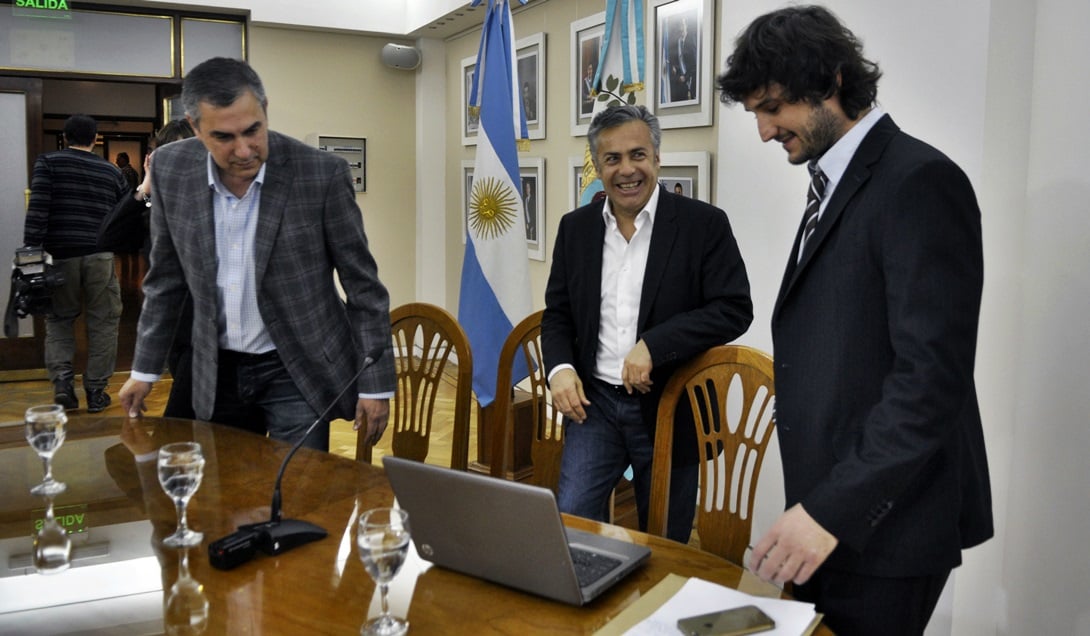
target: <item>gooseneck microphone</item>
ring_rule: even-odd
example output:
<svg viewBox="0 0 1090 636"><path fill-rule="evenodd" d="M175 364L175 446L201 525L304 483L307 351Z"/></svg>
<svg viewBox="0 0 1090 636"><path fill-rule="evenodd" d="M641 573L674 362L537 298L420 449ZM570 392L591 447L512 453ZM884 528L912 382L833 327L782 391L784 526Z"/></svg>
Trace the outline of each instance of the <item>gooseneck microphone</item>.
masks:
<svg viewBox="0 0 1090 636"><path fill-rule="evenodd" d="M291 448L283 460L274 484L270 520L263 522L239 526L237 531L208 545L210 565L223 570L231 569L251 559L258 549L269 555L276 555L303 544L327 537L327 532L317 525L300 520L282 518L282 506L281 483L287 466L290 460L317 426L340 400L346 391L354 386L360 374L382 356L384 349L378 348L368 354L360 367L345 386L309 427L304 434Z"/></svg>

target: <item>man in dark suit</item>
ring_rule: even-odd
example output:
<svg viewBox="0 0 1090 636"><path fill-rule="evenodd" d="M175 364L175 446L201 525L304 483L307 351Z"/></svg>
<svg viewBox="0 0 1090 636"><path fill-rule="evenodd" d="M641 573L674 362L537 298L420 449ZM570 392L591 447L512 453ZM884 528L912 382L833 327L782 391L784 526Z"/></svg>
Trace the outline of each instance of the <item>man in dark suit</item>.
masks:
<svg viewBox="0 0 1090 636"><path fill-rule="evenodd" d="M646 529L655 420L660 394L672 370L711 346L727 343L744 333L753 318L747 273L724 211L707 204L670 193L658 185L661 131L657 119L643 106L623 106L606 109L595 116L588 130L589 149L607 197L564 215L558 228L542 323L542 347L554 404L566 417L558 500L561 511L598 520L608 520L608 496L627 467L631 464L640 526ZM691 532L697 488L697 451L691 413L680 409L675 439L668 528L669 537L687 543Z"/></svg>
<svg viewBox="0 0 1090 636"><path fill-rule="evenodd" d="M192 348L193 406L198 418L231 425L295 442L331 403L329 417L352 419L373 444L384 431L395 383L389 326L389 300L370 252L346 161L267 129L267 99L259 76L243 61L214 57L187 73L181 99L197 137L158 148L152 167L151 265L143 284L145 299L140 319L132 375L121 391L121 402L131 415L138 414L166 359L180 307L188 294L193 302ZM328 419L305 442L307 446L328 448ZM368 356L378 360L353 381ZM347 298L342 301L334 279L334 272Z"/></svg>
<svg viewBox="0 0 1090 636"><path fill-rule="evenodd" d="M922 634L951 570L961 563L961 550L987 540L993 533L988 469L973 374L983 274L980 212L969 179L947 156L904 133L875 104L880 69L862 56L862 44L830 13L822 7L791 7L757 18L740 36L718 82L724 102L738 102L755 115L761 140L781 142L791 164L810 164L816 198L799 228L772 316L777 398L777 430L783 462L787 510L755 545L750 565L763 579L795 583L794 596L814 603L836 634Z"/></svg>

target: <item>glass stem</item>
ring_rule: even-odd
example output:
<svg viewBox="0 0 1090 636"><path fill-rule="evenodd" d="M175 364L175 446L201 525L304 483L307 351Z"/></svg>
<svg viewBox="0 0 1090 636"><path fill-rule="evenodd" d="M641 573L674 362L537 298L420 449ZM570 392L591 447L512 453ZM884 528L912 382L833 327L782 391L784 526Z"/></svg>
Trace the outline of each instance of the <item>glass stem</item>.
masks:
<svg viewBox="0 0 1090 636"><path fill-rule="evenodd" d="M178 520L178 529L179 533L183 533L188 529L187 524L187 511L186 500L180 499L175 501Z"/></svg>
<svg viewBox="0 0 1090 636"><path fill-rule="evenodd" d="M45 475L42 483L48 483L53 481L52 473L51 468L51 457L43 457L42 460L43 464L43 468Z"/></svg>
<svg viewBox="0 0 1090 636"><path fill-rule="evenodd" d="M380 584L381 612L383 616L387 616L389 614L388 605L388 599L387 595L388 587L386 584Z"/></svg>

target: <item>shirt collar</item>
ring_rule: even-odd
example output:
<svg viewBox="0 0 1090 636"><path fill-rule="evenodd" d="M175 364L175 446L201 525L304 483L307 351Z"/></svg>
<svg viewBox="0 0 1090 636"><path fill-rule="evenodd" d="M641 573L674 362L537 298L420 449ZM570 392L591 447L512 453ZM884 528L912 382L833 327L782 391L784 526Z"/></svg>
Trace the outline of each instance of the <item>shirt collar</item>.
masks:
<svg viewBox="0 0 1090 636"><path fill-rule="evenodd" d="M651 196L646 204L640 214L647 211L648 220L653 225L659 199L661 188L656 185ZM605 198L602 212L603 218L608 227L612 225L616 225L616 220L613 215L609 198Z"/></svg>
<svg viewBox="0 0 1090 636"><path fill-rule="evenodd" d="M225 193L231 192L221 182L217 167L210 152L206 157L207 175L209 188L218 192ZM263 184L267 162L263 162L252 183Z"/></svg>
<svg viewBox="0 0 1090 636"><path fill-rule="evenodd" d="M880 107L875 106L851 128L827 151L815 162L825 175L828 181L826 191L830 192L843 175L848 165L865 136L885 113Z"/></svg>

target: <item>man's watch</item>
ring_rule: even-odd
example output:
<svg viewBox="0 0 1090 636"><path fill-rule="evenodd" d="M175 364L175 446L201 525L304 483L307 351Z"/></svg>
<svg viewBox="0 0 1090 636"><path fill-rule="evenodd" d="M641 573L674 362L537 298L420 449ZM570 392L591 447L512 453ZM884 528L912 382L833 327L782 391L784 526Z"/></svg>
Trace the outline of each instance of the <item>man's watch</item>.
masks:
<svg viewBox="0 0 1090 636"><path fill-rule="evenodd" d="M138 187L135 192L138 197L143 201L146 207L151 207L151 197L146 193L139 187Z"/></svg>

